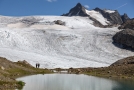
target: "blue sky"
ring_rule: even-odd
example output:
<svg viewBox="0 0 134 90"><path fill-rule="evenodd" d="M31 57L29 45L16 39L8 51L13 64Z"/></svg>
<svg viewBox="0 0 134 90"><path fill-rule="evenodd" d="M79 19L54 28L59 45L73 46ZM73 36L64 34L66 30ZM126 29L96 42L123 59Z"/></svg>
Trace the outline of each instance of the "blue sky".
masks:
<svg viewBox="0 0 134 90"><path fill-rule="evenodd" d="M90 10L95 8L98 7L102 9L105 9L118 10L121 15L125 13L127 13L129 17L134 18L134 0L0 0L0 15L11 16L21 16L38 15L63 15L61 14L66 13L79 2L84 6L85 6Z"/></svg>

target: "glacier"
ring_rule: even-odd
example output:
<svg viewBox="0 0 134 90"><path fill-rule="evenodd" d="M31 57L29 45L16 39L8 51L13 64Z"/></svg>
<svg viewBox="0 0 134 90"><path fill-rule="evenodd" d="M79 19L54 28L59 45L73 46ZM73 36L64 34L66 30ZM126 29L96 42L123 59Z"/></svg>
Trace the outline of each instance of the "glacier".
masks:
<svg viewBox="0 0 134 90"><path fill-rule="evenodd" d="M120 31L117 27L109 28L102 28L96 27L93 25L93 21L86 17L75 16L71 17L59 16L34 16L16 17L0 16L0 57L4 57L14 62L24 60L28 61L31 65L35 66L36 63L40 63L42 69L43 68L67 68L74 67L72 68L93 67L101 67L108 66L114 62L125 57L131 56L134 55L134 53L130 51L123 49L121 49L117 47L112 44L113 41L112 38L114 34ZM56 20L60 20L66 23L66 25L65 26L57 25L52 22Z"/></svg>

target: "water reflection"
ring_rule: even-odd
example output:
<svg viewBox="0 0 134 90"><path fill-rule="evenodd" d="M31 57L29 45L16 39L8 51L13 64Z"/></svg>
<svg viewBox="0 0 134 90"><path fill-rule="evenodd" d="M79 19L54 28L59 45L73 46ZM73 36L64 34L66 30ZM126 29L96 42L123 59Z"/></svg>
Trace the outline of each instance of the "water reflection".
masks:
<svg viewBox="0 0 134 90"><path fill-rule="evenodd" d="M123 86L123 84L112 80L101 78L91 76L83 75L67 74L47 74L43 75L37 75L29 76L17 79L17 80L21 80L25 82L26 84L23 89L24 90L134 90L134 87L132 87L128 85L124 84Z"/></svg>

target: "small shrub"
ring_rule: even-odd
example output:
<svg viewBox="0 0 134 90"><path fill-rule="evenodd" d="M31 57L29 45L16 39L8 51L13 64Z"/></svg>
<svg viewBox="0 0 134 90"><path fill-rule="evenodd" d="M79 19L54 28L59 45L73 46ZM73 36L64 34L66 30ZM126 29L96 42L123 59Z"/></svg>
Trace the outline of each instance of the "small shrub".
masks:
<svg viewBox="0 0 134 90"><path fill-rule="evenodd" d="M25 84L23 81L17 81L18 86L19 84L19 89L22 89Z"/></svg>

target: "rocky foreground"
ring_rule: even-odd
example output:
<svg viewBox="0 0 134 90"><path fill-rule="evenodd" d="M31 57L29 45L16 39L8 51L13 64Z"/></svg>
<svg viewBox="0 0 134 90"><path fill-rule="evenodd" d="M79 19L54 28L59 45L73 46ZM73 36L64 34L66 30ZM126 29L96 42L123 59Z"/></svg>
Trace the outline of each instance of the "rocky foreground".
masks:
<svg viewBox="0 0 134 90"><path fill-rule="evenodd" d="M15 78L22 76L34 74L44 73L42 74L46 73L50 73L50 71L48 70L42 69L38 69L32 66L24 60L25 61L12 62L8 60L5 58L0 57L0 90L14 89L18 88L22 88L24 84L24 83L20 81L16 81Z"/></svg>
<svg viewBox="0 0 134 90"><path fill-rule="evenodd" d="M134 79L134 56L130 56L132 57L129 57L119 60L116 62L107 67L97 68L91 68L85 70L88 70L84 72L87 74L97 76L103 77L114 78L121 78L130 79Z"/></svg>

